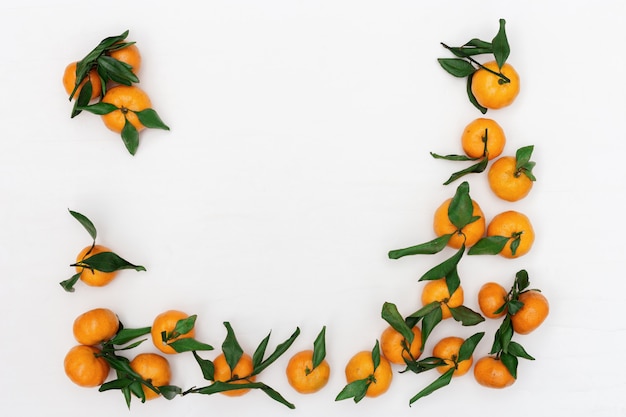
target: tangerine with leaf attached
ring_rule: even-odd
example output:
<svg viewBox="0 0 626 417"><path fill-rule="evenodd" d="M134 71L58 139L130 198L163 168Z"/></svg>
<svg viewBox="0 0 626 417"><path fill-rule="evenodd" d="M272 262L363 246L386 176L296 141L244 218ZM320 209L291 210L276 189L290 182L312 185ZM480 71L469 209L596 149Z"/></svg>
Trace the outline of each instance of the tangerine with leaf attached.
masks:
<svg viewBox="0 0 626 417"><path fill-rule="evenodd" d="M463 338L451 336L452 337L446 337L440 340L433 348L433 356L442 359L446 362L446 365L438 366L436 369L442 374L454 367L453 376L461 376L467 373L471 367L473 362L473 357L459 362L458 360L461 347L465 341Z"/></svg>
<svg viewBox="0 0 626 417"><path fill-rule="evenodd" d="M490 388L501 389L513 385L516 380L511 374L503 362L499 358L492 356L485 356L476 361L474 368L474 376L476 381L481 385Z"/></svg>
<svg viewBox="0 0 626 417"><path fill-rule="evenodd" d="M503 129L495 120L487 118L477 118L468 124L465 128L462 134L461 139L462 146L464 151L468 157L476 159L486 157L491 160L497 157L502 153L506 143L506 136Z"/></svg>
<svg viewBox="0 0 626 417"><path fill-rule="evenodd" d="M330 367L327 361L323 360L319 365L313 368L313 350L305 350L297 353L290 358L286 369L286 373L289 384L298 392L304 394L314 393L322 389L328 382L330 375Z"/></svg>
<svg viewBox="0 0 626 417"><path fill-rule="evenodd" d="M100 115L106 127L115 132L121 133L127 121L133 125L138 132L145 128L135 113L151 108L152 105L149 96L142 90L135 86L118 85L108 90L104 97L102 98L102 102L114 105L117 109L109 113Z"/></svg>
<svg viewBox="0 0 626 417"><path fill-rule="evenodd" d="M374 364L371 351L360 351L351 358L347 364L345 370L346 379L349 384L358 380L369 379L370 381L365 395L368 397L376 397L385 393L389 388L391 384L393 376L392 369L389 361L381 355L379 365L374 370Z"/></svg>
<svg viewBox="0 0 626 417"><path fill-rule="evenodd" d="M529 334L541 325L545 320L549 313L549 303L546 297L540 292L536 290L529 290L519 294L518 300L524 304L515 314L511 315L511 322L514 332L521 334Z"/></svg>
<svg viewBox="0 0 626 417"><path fill-rule="evenodd" d="M151 336L154 346L162 352L168 354L173 354L177 353L175 349L169 345L169 343L185 338L193 338L195 335L195 329L193 328L189 331L183 334L174 334L175 332L176 326L179 321L189 318L187 314L181 311L175 310L168 310L156 316L151 327ZM164 334L167 341L164 341L163 336Z"/></svg>
<svg viewBox="0 0 626 417"><path fill-rule="evenodd" d="M495 282L488 282L481 287L478 294L478 301L479 307L484 316L493 319L503 317L506 313L506 308L499 311L507 302L508 293L504 287Z"/></svg>
<svg viewBox="0 0 626 417"><path fill-rule="evenodd" d="M114 312L106 308L96 308L83 313L76 318L73 324L73 333L76 340L80 344L92 346L105 342L113 338L117 333L120 326L118 317Z"/></svg>
<svg viewBox="0 0 626 417"><path fill-rule="evenodd" d="M389 360L392 364L406 364L405 360L412 361L418 359L422 352L421 348L422 348L421 340L422 336L421 330L416 326L412 327L413 340L410 346L403 335L392 327L388 326L383 332L380 339L380 345L383 356Z"/></svg>
<svg viewBox="0 0 626 417"><path fill-rule="evenodd" d="M488 109L500 109L512 104L518 95L520 90L520 78L514 67L506 62L500 69L496 61L489 61L473 73L471 84L471 91L479 104Z"/></svg>
<svg viewBox="0 0 626 417"><path fill-rule="evenodd" d="M464 301L464 290L460 285L451 296L445 279L441 277L441 279L429 281L424 287L422 291L421 298L422 304L425 306L433 302L439 302L442 310L442 319L447 319L453 316L450 311L450 308L458 307L462 305Z"/></svg>
<svg viewBox="0 0 626 417"><path fill-rule="evenodd" d="M171 374L171 370L169 362L165 357L154 353L140 353L130 363L131 369L141 376L146 381L153 385L156 388L170 384ZM143 384L142 387L146 400L151 400L159 397L160 393L157 392Z"/></svg>
<svg viewBox="0 0 626 417"><path fill-rule="evenodd" d="M76 266L77 273L80 273L80 278L86 285L100 287L109 284L117 275L118 271L105 272L80 266ZM105 252L112 252L109 248L98 244L85 247L78 255L76 259L77 263L78 263L94 255Z"/></svg>
<svg viewBox="0 0 626 417"><path fill-rule="evenodd" d="M110 366L106 360L102 357L98 356L101 352L100 348L84 345L76 345L66 355L64 361L64 369L66 374L72 382L82 387L95 387L103 384L109 375L110 370Z"/></svg>
<svg viewBox="0 0 626 417"><path fill-rule="evenodd" d="M236 365L232 370L229 365L224 354L222 353L215 358L213 362L214 366L214 380L217 381L226 382L230 384L243 384L255 382L256 376L252 375L254 368L252 359L249 354L243 353ZM250 391L249 387L240 389L221 391L222 394L233 397L241 396Z"/></svg>
<svg viewBox="0 0 626 417"><path fill-rule="evenodd" d="M487 236L500 236L508 238L506 243L500 252L500 255L507 258L517 258L524 255L530 251L533 245L535 238L535 233L529 218L524 214L514 210L509 210L496 215L490 222L487 228Z"/></svg>
<svg viewBox="0 0 626 417"><path fill-rule="evenodd" d="M79 83L79 85L74 94L73 99L76 99L79 95L81 90L88 80L89 80L92 86L91 100L96 99L102 92L101 80L95 68L89 71L87 77ZM63 85L68 96L72 94L76 85L76 70L78 62L72 62L66 66L62 79Z"/></svg>
<svg viewBox="0 0 626 417"><path fill-rule="evenodd" d="M473 210L472 215L479 218L459 229L451 221L449 217L449 208L453 198L449 198L442 203L436 210L434 215L433 228L436 235L441 236L448 234L453 234L448 242L448 246L458 249L464 244L467 247L471 247L485 235L485 217L479 205L472 199Z"/></svg>

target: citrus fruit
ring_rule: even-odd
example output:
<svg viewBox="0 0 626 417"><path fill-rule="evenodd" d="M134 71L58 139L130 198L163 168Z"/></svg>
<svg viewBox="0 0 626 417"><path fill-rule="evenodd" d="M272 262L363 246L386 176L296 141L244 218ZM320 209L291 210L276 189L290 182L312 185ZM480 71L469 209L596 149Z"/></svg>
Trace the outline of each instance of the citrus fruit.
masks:
<svg viewBox="0 0 626 417"><path fill-rule="evenodd" d="M521 334L526 334L530 333L542 324L548 315L549 313L549 304L547 299L541 292L534 290L530 290L520 294L518 300L524 304L522 308L515 313L511 318L512 325L515 332Z"/></svg>
<svg viewBox="0 0 626 417"><path fill-rule="evenodd" d="M421 354L421 330L416 326L411 329L414 336L413 340L410 346L407 346L407 342L400 332L396 331L393 327L389 326L381 334L380 344L383 356L394 364L405 364L405 359L410 361L418 358Z"/></svg>
<svg viewBox="0 0 626 417"><path fill-rule="evenodd" d="M491 189L497 197L507 201L514 202L520 200L528 195L533 185L533 181L516 167L517 161L515 157L511 156L504 156L495 161L491 166L488 172L488 182Z"/></svg>
<svg viewBox="0 0 626 417"><path fill-rule="evenodd" d="M243 384L256 381L256 376L250 376L253 371L253 365L252 358L247 354L243 353L235 367L231 370L227 362L224 354L222 353L214 359L214 380L236 384ZM248 388L242 389L231 390L220 392L223 394L229 396L240 396L246 394L250 389Z"/></svg>
<svg viewBox="0 0 626 417"><path fill-rule="evenodd" d="M473 362L472 358L462 361L457 364L459 352L462 344L465 342L463 338L450 336L452 337L446 337L440 340L433 348L433 356L442 359L446 362L446 365L440 366L436 368L442 374L452 368L456 368L453 373L453 376L461 376L467 373L471 367Z"/></svg>
<svg viewBox="0 0 626 417"><path fill-rule="evenodd" d="M485 317L495 319L503 316L507 313L505 308L500 312L496 314L495 312L499 310L507 301L508 292L500 284L493 282L488 282L481 287L478 294L478 303L481 311Z"/></svg>
<svg viewBox="0 0 626 417"><path fill-rule="evenodd" d="M160 355L152 353L143 353L136 356L130 363L130 367L144 379L152 384L156 388L169 384L171 377L171 371L169 363L167 359ZM160 394L142 384L142 388L146 400L150 400L158 397Z"/></svg>
<svg viewBox="0 0 626 417"><path fill-rule="evenodd" d="M509 237L508 241L500 253L503 257L510 258L516 258L524 255L529 252L534 242L535 236L534 230L528 217L522 213L513 210L509 210L496 215L490 222L487 228L487 236L498 236ZM513 254L513 246L517 241L517 247Z"/></svg>
<svg viewBox="0 0 626 417"><path fill-rule="evenodd" d="M173 354L178 353L168 344L174 341L184 338L193 338L195 335L195 329L192 328L189 332L171 338L165 343L162 336L164 331L166 335L170 335L174 330L179 320L187 319L189 316L184 312L176 310L168 310L156 316L151 327L151 336L154 346L162 352L168 354Z"/></svg>
<svg viewBox="0 0 626 417"><path fill-rule="evenodd" d="M91 269L78 266L76 268L77 273L81 273L80 278L85 284L98 287L107 285L110 282L116 277L118 271L108 272L104 272L93 269ZM92 247L91 245L84 248L77 256L76 261L80 262L96 254L104 252L111 252L110 248L100 245L95 245Z"/></svg>
<svg viewBox="0 0 626 417"><path fill-rule="evenodd" d="M88 311L78 316L73 323L73 333L76 340L80 344L93 346L109 340L115 336L119 329L119 321L117 315L109 309L103 308L97 308Z"/></svg>
<svg viewBox="0 0 626 417"><path fill-rule="evenodd" d="M515 378L510 373L500 359L490 356L485 356L476 361L474 368L474 376L476 380L480 385L491 388L504 388L510 386L515 382Z"/></svg>
<svg viewBox="0 0 626 417"><path fill-rule="evenodd" d="M124 127L126 119L139 131L143 130L145 127L139 120L135 113L152 107L149 96L142 90L135 86L118 85L109 89L104 96L101 101L105 103L113 104L118 109L101 116L106 127L115 132L120 133Z"/></svg>
<svg viewBox="0 0 626 417"><path fill-rule="evenodd" d="M506 137L503 129L496 121L486 118L477 118L468 124L465 128L462 134L461 141L463 149L467 156L471 158L481 158L485 156L490 160L499 156L502 152L506 143Z"/></svg>
<svg viewBox="0 0 626 417"><path fill-rule="evenodd" d="M491 61L483 64L483 68L479 69L472 75L471 90L478 103L484 107L490 109L499 109L508 106L513 103L520 90L520 78L514 67L506 62L500 69L495 61ZM489 70L502 74L511 81L506 83L501 77L489 71Z"/></svg>
<svg viewBox="0 0 626 417"><path fill-rule="evenodd" d="M346 379L348 384L354 381L373 377L366 391L366 396L371 397L376 397L386 392L391 384L393 375L390 363L384 356L381 356L379 365L374 371L374 365L371 351L361 351L354 355L347 364L345 370Z"/></svg>
<svg viewBox="0 0 626 417"><path fill-rule="evenodd" d="M303 394L307 394L316 392L323 388L328 382L330 374L330 368L328 364L324 359L318 366L313 369L313 350L304 350L293 355L289 361L286 369L286 373L289 384L298 392Z"/></svg>
<svg viewBox="0 0 626 417"><path fill-rule="evenodd" d="M89 78L92 86L92 91L91 98L92 100L100 96L102 89L101 80L96 69L91 69L88 74L88 77L80 83L78 88L74 94L73 99L79 98L78 97L82 88ZM72 62L65 68L62 81L66 92L69 96L75 88L76 78L76 72L77 62Z"/></svg>
<svg viewBox="0 0 626 417"><path fill-rule="evenodd" d="M109 374L110 366L104 358L95 356L102 352L101 350L92 346L79 345L72 347L66 355L64 361L64 369L66 374L72 382L82 387L94 387L103 384Z"/></svg>
<svg viewBox="0 0 626 417"><path fill-rule="evenodd" d="M123 48L114 50L107 53L109 56L119 61L126 63L132 67L132 71L136 76L141 66L142 60L141 55L138 48L134 43Z"/></svg>
<svg viewBox="0 0 626 417"><path fill-rule="evenodd" d="M463 304L464 298L464 292L461 286L458 287L451 296L450 296L445 279L441 279L429 281L422 290L421 299L423 306L425 306L433 302L440 302L442 313L442 319L449 319L452 315L449 308L457 307Z"/></svg>
<svg viewBox="0 0 626 417"><path fill-rule="evenodd" d="M440 236L448 234L453 234L448 242L448 246L459 249L464 243L466 247L470 247L483 237L485 233L485 217L480 207L476 202L472 200L473 211L472 216L479 216L480 218L473 222L468 224L460 230L450 221L448 211L452 200L451 198L444 201L436 210L434 215L433 228L436 235Z"/></svg>

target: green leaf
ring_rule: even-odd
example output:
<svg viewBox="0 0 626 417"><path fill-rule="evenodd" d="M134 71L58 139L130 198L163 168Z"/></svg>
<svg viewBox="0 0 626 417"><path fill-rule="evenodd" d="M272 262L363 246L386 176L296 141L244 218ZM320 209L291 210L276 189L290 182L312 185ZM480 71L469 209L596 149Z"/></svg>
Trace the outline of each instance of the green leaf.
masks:
<svg viewBox="0 0 626 417"><path fill-rule="evenodd" d="M459 277L457 268L454 268L447 276L446 274L445 280L446 284L449 294L454 294L460 285L460 277Z"/></svg>
<svg viewBox="0 0 626 417"><path fill-rule="evenodd" d="M197 315L192 315L182 319L178 320L173 330L169 336L168 334L168 340L172 339L190 332L194 327L197 319Z"/></svg>
<svg viewBox="0 0 626 417"><path fill-rule="evenodd" d="M422 339L421 350L423 351L426 342L432 331L442 320L442 309L440 304L438 302L437 308L432 310L423 317L422 322Z"/></svg>
<svg viewBox="0 0 626 417"><path fill-rule="evenodd" d="M93 86L91 80L87 79L74 103L73 108L71 114L71 118L75 117L82 112L81 107L88 105L91 100L93 90ZM74 90L70 96L70 100L71 100L78 85L77 85Z"/></svg>
<svg viewBox="0 0 626 417"><path fill-rule="evenodd" d="M534 145L530 145L523 147L519 148L516 152L516 170L520 170L525 164L529 163L534 149Z"/></svg>
<svg viewBox="0 0 626 417"><path fill-rule="evenodd" d="M263 386L259 388L267 395L274 400L286 406L291 409L295 409L295 405L286 400L282 395L272 388L264 384L262 384Z"/></svg>
<svg viewBox="0 0 626 417"><path fill-rule="evenodd" d="M204 359L198 355L194 350L192 353L201 370L203 376L205 380L214 381L214 366L213 362L207 359Z"/></svg>
<svg viewBox="0 0 626 417"><path fill-rule="evenodd" d="M161 386L157 387L162 396L168 400L172 400L173 399L177 396L182 394L182 389L179 387L172 385L163 385L165 386Z"/></svg>
<svg viewBox="0 0 626 417"><path fill-rule="evenodd" d="M464 180L457 188L448 208L448 217L451 223L460 230L472 221L473 217L473 204L469 192L469 183Z"/></svg>
<svg viewBox="0 0 626 417"><path fill-rule="evenodd" d="M265 352L271 335L271 331L260 343L256 349L253 355L253 369L260 365L262 362L265 355Z"/></svg>
<svg viewBox="0 0 626 417"><path fill-rule="evenodd" d="M454 76L459 78L463 78L468 76L474 73L476 69L472 64L463 59L457 58L439 58L438 61L442 68L450 74Z"/></svg>
<svg viewBox="0 0 626 417"><path fill-rule="evenodd" d="M152 327L142 327L144 328L130 329L123 328L117 333L114 338L108 342L114 345L123 345L137 338L150 333Z"/></svg>
<svg viewBox="0 0 626 417"><path fill-rule="evenodd" d="M493 53L499 68L502 68L510 54L510 48L506 34L505 27L506 23L504 19L499 19L499 30L495 37L494 37L492 41L493 49Z"/></svg>
<svg viewBox="0 0 626 417"><path fill-rule="evenodd" d="M488 110L488 109L480 104L473 93L472 90L471 85L472 87L473 74L467 77L466 90L468 97L470 101L482 114L486 114Z"/></svg>
<svg viewBox="0 0 626 417"><path fill-rule="evenodd" d="M407 370L417 374L436 368L442 366L446 365L446 361L440 358L434 357L429 357L418 361L406 361L407 366Z"/></svg>
<svg viewBox="0 0 626 417"><path fill-rule="evenodd" d="M527 288L528 288L530 284L528 272L526 270L522 269L516 273L515 282L514 286L515 285L517 292L521 293L523 291Z"/></svg>
<svg viewBox="0 0 626 417"><path fill-rule="evenodd" d="M521 234L517 234L513 236L510 245L511 253L514 257L516 253L519 246L521 242Z"/></svg>
<svg viewBox="0 0 626 417"><path fill-rule="evenodd" d="M273 353L269 357L259 364L255 366L251 375L256 375L260 373L279 358L283 354L286 352L300 334L300 330L301 329L297 328L288 339L282 343L278 345Z"/></svg>
<svg viewBox="0 0 626 417"><path fill-rule="evenodd" d="M500 356L500 359L507 369L512 376L516 379L517 379L517 374L518 360L516 356L510 354L504 353Z"/></svg>
<svg viewBox="0 0 626 417"><path fill-rule="evenodd" d="M468 255L482 255L486 254L491 255L495 255L501 252L509 240L509 237L501 236L490 236L482 238L474 245L468 250Z"/></svg>
<svg viewBox="0 0 626 417"><path fill-rule="evenodd" d="M224 322L224 326L225 326L227 330L227 334L224 341L222 345L222 350L225 356L226 361L232 371L236 366L243 355L243 351L229 322Z"/></svg>
<svg viewBox="0 0 626 417"><path fill-rule="evenodd" d="M380 351L379 342L377 339L375 345L372 351L373 371L374 373L378 367L380 363Z"/></svg>
<svg viewBox="0 0 626 417"><path fill-rule="evenodd" d="M477 38L473 38L464 45L465 46L469 47L482 48L491 49L493 45L489 42L484 41Z"/></svg>
<svg viewBox="0 0 626 417"><path fill-rule="evenodd" d="M439 252L445 248L448 242L453 235L453 233L440 236L428 242L406 248L402 249L393 250L388 253L388 257L391 259L398 259L405 256L424 254L434 254Z"/></svg>
<svg viewBox="0 0 626 417"><path fill-rule="evenodd" d="M67 280L60 282L60 284L65 291L68 292L74 292L75 290L74 286L77 282L79 279L81 275L81 273L77 273Z"/></svg>
<svg viewBox="0 0 626 417"><path fill-rule="evenodd" d="M314 342L313 356L312 361L313 370L323 362L326 356L325 337L326 325L322 329L316 338Z"/></svg>
<svg viewBox="0 0 626 417"><path fill-rule="evenodd" d="M145 267L139 265L135 265L118 256L118 255L112 252L100 252L71 265L72 266L84 267L84 268L96 270L103 272L112 272L125 269L133 269L137 271L146 271Z"/></svg>
<svg viewBox="0 0 626 417"><path fill-rule="evenodd" d="M138 77L133 73L132 68L129 64L122 62L107 55L102 55L97 58L98 72L102 79L112 81L123 85L130 86L134 83L138 83L139 81Z"/></svg>
<svg viewBox="0 0 626 417"><path fill-rule="evenodd" d="M204 343L198 341L193 338L189 338L185 337L168 343L175 351L179 353L193 351L207 351L215 349L211 345Z"/></svg>
<svg viewBox="0 0 626 417"><path fill-rule="evenodd" d="M365 379L356 380L346 385L338 395L335 399L335 401L339 401L347 399L353 398L355 403L357 403L364 398L368 388L371 381L369 378L363 378Z"/></svg>
<svg viewBox="0 0 626 417"><path fill-rule="evenodd" d="M454 368L450 368L432 383L419 392L409 400L409 405L411 405L419 399L431 394L435 391L448 385L452 379Z"/></svg>
<svg viewBox="0 0 626 417"><path fill-rule="evenodd" d="M442 155L431 152L430 151L431 156L436 159L440 159L454 161L473 161L479 159L477 158L473 158L469 157L466 155L455 155L457 154Z"/></svg>
<svg viewBox="0 0 626 417"><path fill-rule="evenodd" d="M119 378L114 380L108 381L104 383L99 387L98 391L101 392L105 392L111 390L115 390L124 388L130 385L133 381L132 379L128 378Z"/></svg>
<svg viewBox="0 0 626 417"><path fill-rule="evenodd" d="M496 332L494 337L494 341L491 349L490 354L497 354L501 352L506 352L514 334L510 318L511 317L507 315Z"/></svg>
<svg viewBox="0 0 626 417"><path fill-rule="evenodd" d="M97 231L93 223L87 217L80 213L75 211L69 210L70 214L85 228L94 241L95 241L97 235Z"/></svg>
<svg viewBox="0 0 626 417"><path fill-rule="evenodd" d="M440 309L440 302L434 301L421 308L406 318L405 321L410 329L415 326L420 320L432 311L436 309Z"/></svg>
<svg viewBox="0 0 626 417"><path fill-rule="evenodd" d="M475 349L483 337L485 333L483 332L478 332L466 339L461 346L459 350L459 355L457 361L460 362L467 360L471 358Z"/></svg>
<svg viewBox="0 0 626 417"><path fill-rule="evenodd" d="M519 343L512 341L509 344L508 348L506 353L510 354L519 358L520 357L529 360L534 360L536 359L529 354L528 354L524 348Z"/></svg>
<svg viewBox="0 0 626 417"><path fill-rule="evenodd" d="M101 55L109 48L115 44L124 40L128 35L130 31L127 30L120 35L108 37L104 39L78 63L77 68L85 66L89 66L93 64L97 59Z"/></svg>
<svg viewBox="0 0 626 417"><path fill-rule="evenodd" d="M155 110L149 108L139 111L135 112L139 120L145 127L150 128L154 128L166 130L171 130L161 119Z"/></svg>
<svg viewBox="0 0 626 417"><path fill-rule="evenodd" d="M432 268L423 275L418 281L429 280L433 280L440 279L449 275L457 266L459 262L462 257L465 250L465 246L463 244L461 247L453 256Z"/></svg>
<svg viewBox="0 0 626 417"><path fill-rule="evenodd" d="M99 102L94 104L79 107L80 110L84 110L97 115L103 115L108 114L114 111L119 110L116 106L110 103L103 102Z"/></svg>
<svg viewBox="0 0 626 417"><path fill-rule="evenodd" d="M126 148L131 155L135 155L136 152L139 145L139 135L138 131L133 124L129 122L127 118L125 118L125 122L121 132L121 137L124 143Z"/></svg>
<svg viewBox="0 0 626 417"><path fill-rule="evenodd" d="M484 317L478 313L472 310L465 306L461 305L457 307L448 307L455 321L460 322L464 326L473 326L481 322L485 321Z"/></svg>
<svg viewBox="0 0 626 417"><path fill-rule="evenodd" d="M480 173L484 172L488 164L488 158L485 157L479 162L468 167L464 169L453 173L442 185L448 185L460 178L466 175L474 173Z"/></svg>
<svg viewBox="0 0 626 417"><path fill-rule="evenodd" d="M381 315L384 320L395 330L400 333L407 342L408 346L412 344L414 337L412 330L406 323L404 319L400 314L395 304L387 302L384 302L382 310Z"/></svg>
<svg viewBox="0 0 626 417"><path fill-rule="evenodd" d="M236 383L238 384L218 381L215 381L214 383L208 386L194 389L189 391L189 393L203 394L208 395L227 391L243 389L260 389L271 398L283 404L292 409L296 407L295 406L282 397L278 392L265 384L258 382Z"/></svg>
<svg viewBox="0 0 626 417"><path fill-rule="evenodd" d="M472 56L480 55L485 54L490 54L494 52L491 46L487 47L471 47L465 46L463 47L452 47L446 48L450 51L456 56L460 58L464 58Z"/></svg>

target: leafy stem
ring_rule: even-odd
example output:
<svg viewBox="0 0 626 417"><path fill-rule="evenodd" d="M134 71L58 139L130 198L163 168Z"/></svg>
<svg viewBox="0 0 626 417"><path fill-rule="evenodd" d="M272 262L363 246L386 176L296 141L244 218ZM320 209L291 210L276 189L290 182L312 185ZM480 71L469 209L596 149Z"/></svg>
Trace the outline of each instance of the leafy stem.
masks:
<svg viewBox="0 0 626 417"><path fill-rule="evenodd" d="M484 66L484 65L477 61L469 55L462 56L473 64L484 70L493 74L500 78L504 83L511 83L510 79L500 72L496 71ZM454 49L441 41L441 45L445 48L451 51ZM463 47L457 47L456 50L459 51L463 51Z"/></svg>

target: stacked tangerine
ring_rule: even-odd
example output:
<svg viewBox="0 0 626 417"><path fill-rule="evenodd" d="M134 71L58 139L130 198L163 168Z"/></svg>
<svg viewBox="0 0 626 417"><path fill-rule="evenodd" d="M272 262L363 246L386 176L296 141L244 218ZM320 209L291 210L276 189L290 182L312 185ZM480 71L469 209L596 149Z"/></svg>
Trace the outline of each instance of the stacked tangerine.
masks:
<svg viewBox="0 0 626 417"><path fill-rule="evenodd" d="M84 110L100 116L105 126L114 132L119 133L129 153L135 154L139 144L138 133L147 127L168 130L170 129L160 118L154 109L147 93L135 85L139 80L138 75L142 62L140 51L134 42L127 42L126 38L129 32L125 31L122 35L105 38L81 60L70 63L65 69L62 81L70 100L75 100L71 115L72 119Z"/></svg>

